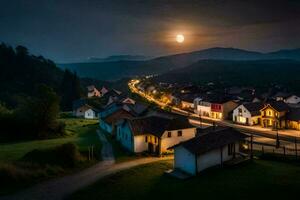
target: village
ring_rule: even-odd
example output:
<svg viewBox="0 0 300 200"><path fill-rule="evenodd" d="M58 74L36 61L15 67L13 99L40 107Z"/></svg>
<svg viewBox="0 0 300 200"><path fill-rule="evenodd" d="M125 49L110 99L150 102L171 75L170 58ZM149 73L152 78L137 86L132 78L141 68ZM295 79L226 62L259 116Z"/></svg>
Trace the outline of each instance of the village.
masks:
<svg viewBox="0 0 300 200"><path fill-rule="evenodd" d="M253 88L233 88L225 93L202 90L192 85L182 87L159 83L160 86L143 83L147 78L129 80L128 86L132 94L138 94L142 99L135 99L117 90L104 87L98 89L92 85L87 87L87 98L76 100L73 105L73 116L91 119L99 119L99 128L105 131L121 145L124 150L137 154L144 154L161 157L166 156L174 156L174 168L165 172L179 178L187 178L213 166L222 166L229 163L236 164L253 158L253 151L270 152L286 155L298 155L297 145L300 134L300 99L297 95L278 92L274 95L256 96ZM92 99L101 99L105 106L97 107L90 103ZM174 95L166 92L171 89L178 92ZM209 87L214 84L210 82Z"/></svg>

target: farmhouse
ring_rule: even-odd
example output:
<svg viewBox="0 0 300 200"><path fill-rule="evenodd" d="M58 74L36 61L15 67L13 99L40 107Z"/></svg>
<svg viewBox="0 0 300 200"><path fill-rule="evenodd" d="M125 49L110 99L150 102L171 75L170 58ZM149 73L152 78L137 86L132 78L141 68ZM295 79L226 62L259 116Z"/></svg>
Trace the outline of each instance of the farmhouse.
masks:
<svg viewBox="0 0 300 200"><path fill-rule="evenodd" d="M110 114L105 117L100 119L100 127L107 132L112 134L113 135L115 134L116 126L117 121L126 118L133 118L134 116L134 115L127 111L123 109L120 109Z"/></svg>
<svg viewBox="0 0 300 200"><path fill-rule="evenodd" d="M211 129L211 131L201 134L196 137L171 147L174 151L174 168L185 172L192 175L195 175L203 170L213 166L220 165L222 166L224 162L235 158L239 156L240 150L240 143L244 141L247 136L243 134L232 128L218 127Z"/></svg>
<svg viewBox="0 0 300 200"><path fill-rule="evenodd" d="M195 108L194 112L200 116L204 116L209 117L211 116L211 103L207 101L202 99L203 98L196 98L194 101L194 108Z"/></svg>
<svg viewBox="0 0 300 200"><path fill-rule="evenodd" d="M286 126L286 115L289 111L289 108L287 104L286 104L282 101L274 101L276 102L272 102L265 104L265 106L260 110L261 114L261 126L267 128L274 128L272 129L281 128L285 128Z"/></svg>
<svg viewBox="0 0 300 200"><path fill-rule="evenodd" d="M89 105L86 99L79 99L73 102L73 116L78 117L80 117L88 119L94 119L98 118L98 114L100 111L100 110L93 107L94 106Z"/></svg>
<svg viewBox="0 0 300 200"><path fill-rule="evenodd" d="M146 152L154 153L159 155L165 153L172 152L172 150L168 150L169 147L174 145L178 143L189 139L195 137L196 128L191 125L186 118L180 117L175 118L171 118L159 116L148 116L144 117L128 119L120 120L117 126L117 140L128 150L132 152L138 153L148 151Z"/></svg>
<svg viewBox="0 0 300 200"><path fill-rule="evenodd" d="M148 110L148 106L144 104L137 102L134 101L134 105L130 100L130 104L127 100L125 104L123 100L120 101L122 102L116 102L109 105L101 112L99 114L99 121L100 127L113 135L115 135L116 126L116 122L124 118L129 118L138 117L144 115Z"/></svg>
<svg viewBox="0 0 300 200"><path fill-rule="evenodd" d="M247 125L251 125L249 126L260 124L260 119L261 115L260 111L264 106L264 104L259 102L255 102L257 103L246 103L239 106L233 110L233 119L232 117L233 122L240 124Z"/></svg>

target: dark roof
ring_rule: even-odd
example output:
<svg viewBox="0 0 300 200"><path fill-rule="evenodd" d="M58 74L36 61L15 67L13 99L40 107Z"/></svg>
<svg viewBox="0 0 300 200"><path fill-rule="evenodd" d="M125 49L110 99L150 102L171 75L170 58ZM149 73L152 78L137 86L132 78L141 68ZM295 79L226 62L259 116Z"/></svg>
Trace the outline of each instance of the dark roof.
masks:
<svg viewBox="0 0 300 200"><path fill-rule="evenodd" d="M285 103L282 101L272 101L266 104L267 107L269 105L277 111L280 112L287 111L289 110L289 106Z"/></svg>
<svg viewBox="0 0 300 200"><path fill-rule="evenodd" d="M214 93L209 95L208 95L203 98L203 102L204 101L212 103L217 103L222 104L235 99L234 96L223 94Z"/></svg>
<svg viewBox="0 0 300 200"><path fill-rule="evenodd" d="M131 110L129 111L133 113L137 116L139 116L146 112L148 110L149 106L145 104L138 102L134 103L136 104L124 104L124 106L129 106L127 107Z"/></svg>
<svg viewBox="0 0 300 200"><path fill-rule="evenodd" d="M212 150L217 149L229 144L243 140L248 136L232 128L230 128L224 127L226 128L217 129L216 131L212 131L202 135L200 135L187 141L178 144L172 147L173 148L177 146L182 146L192 153L195 154L202 154Z"/></svg>
<svg viewBox="0 0 300 200"><path fill-rule="evenodd" d="M260 102L256 102L252 103L247 103L242 105L250 112L252 116L257 116L261 114L260 111L260 110L264 108L264 104Z"/></svg>
<svg viewBox="0 0 300 200"><path fill-rule="evenodd" d="M122 119L126 119L133 118L134 116L128 112L123 109L119 110L116 110L118 111L112 113L106 117L104 119L105 122L109 124L115 123L117 121Z"/></svg>
<svg viewBox="0 0 300 200"><path fill-rule="evenodd" d="M132 131L134 135L152 134L158 137L161 137L164 132L167 131L185 129L194 127L189 122L187 118L177 118L173 119L155 116L147 116L147 117L131 119L128 120L129 123Z"/></svg>
<svg viewBox="0 0 300 200"><path fill-rule="evenodd" d="M73 107L72 105L73 110L75 110L87 104L87 100L85 99L78 99L74 101L73 102Z"/></svg>
<svg viewBox="0 0 300 200"><path fill-rule="evenodd" d="M290 112L288 112L287 117L288 120L295 121L300 121L300 108L290 108Z"/></svg>
<svg viewBox="0 0 300 200"><path fill-rule="evenodd" d="M283 98L287 98L291 96L291 94L290 93L282 92L277 92L274 96L273 94L273 98L282 97Z"/></svg>

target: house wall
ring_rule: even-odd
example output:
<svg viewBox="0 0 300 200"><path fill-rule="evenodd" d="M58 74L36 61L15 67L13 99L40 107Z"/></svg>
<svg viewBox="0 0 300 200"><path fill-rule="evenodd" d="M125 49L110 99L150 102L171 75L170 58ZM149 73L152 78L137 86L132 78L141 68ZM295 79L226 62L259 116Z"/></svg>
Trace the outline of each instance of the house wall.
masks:
<svg viewBox="0 0 300 200"><path fill-rule="evenodd" d="M211 167L222 164L221 163L221 150L219 149L215 149L200 155L197 158L197 171L199 172L210 167ZM228 145L227 145L222 148L223 162L230 160L233 158L233 155L228 155ZM239 144L238 141L235 145L236 152L239 152Z"/></svg>
<svg viewBox="0 0 300 200"><path fill-rule="evenodd" d="M182 146L178 146L174 148L174 167L175 169L179 169L190 174L195 175L196 173L196 167L195 163L196 159L195 160L195 155L190 152L183 147Z"/></svg>
<svg viewBox="0 0 300 200"><path fill-rule="evenodd" d="M77 117L84 117L85 115L85 111L90 108L86 106L81 106L83 107L80 107L73 111L73 115Z"/></svg>
<svg viewBox="0 0 300 200"><path fill-rule="evenodd" d="M135 140L131 131L127 123L126 124L117 126L117 131L116 138L124 148L128 150L128 151L135 152L134 146Z"/></svg>
<svg viewBox="0 0 300 200"><path fill-rule="evenodd" d="M195 100L194 105L195 103L195 113L199 115L204 116L210 117L211 113L211 103L203 101L199 101Z"/></svg>
<svg viewBox="0 0 300 200"><path fill-rule="evenodd" d="M102 119L100 118L99 120L100 128L104 130L109 133L112 133L112 126L108 124Z"/></svg>
<svg viewBox="0 0 300 200"><path fill-rule="evenodd" d="M182 101L181 100L181 104L182 108L194 108L194 104L192 102Z"/></svg>
<svg viewBox="0 0 300 200"><path fill-rule="evenodd" d="M93 109L90 109L86 110L84 114L84 118L89 119L93 119L97 118L95 111L91 110Z"/></svg>
<svg viewBox="0 0 300 200"><path fill-rule="evenodd" d="M271 107L269 106L261 110L261 126L264 127L272 127L274 128L276 122L278 127L279 128L285 128L286 126L284 119L279 121L280 118L286 115L286 112L278 112Z"/></svg>
<svg viewBox="0 0 300 200"><path fill-rule="evenodd" d="M238 104L232 101L229 101L223 104L223 118L221 119L228 119L229 115L229 113L235 109L238 105Z"/></svg>
<svg viewBox="0 0 300 200"><path fill-rule="evenodd" d="M287 125L289 129L291 129L300 130L300 122L296 121L287 121Z"/></svg>
<svg viewBox="0 0 300 200"><path fill-rule="evenodd" d="M233 114L232 119L233 122L246 125L249 125L251 126L258 123L259 116L252 117L251 113L243 106L245 105L241 105L239 106L233 110ZM239 112L239 109L241 109L241 112ZM248 124L247 123L247 118L248 120Z"/></svg>
<svg viewBox="0 0 300 200"><path fill-rule="evenodd" d="M151 137L151 135L138 135L140 136L135 136L134 139L134 152L138 153L143 152L148 150L148 141L147 143L145 137L148 136L146 137Z"/></svg>
<svg viewBox="0 0 300 200"><path fill-rule="evenodd" d="M172 152L172 150L168 150L166 149L177 144L183 141L185 141L194 137L195 137L196 132L196 128L190 128L188 129L182 129L182 136L178 136L178 131L180 131L181 130L165 131L163 134L161 138L161 153L170 152ZM171 132L171 137L168 137L168 132Z"/></svg>

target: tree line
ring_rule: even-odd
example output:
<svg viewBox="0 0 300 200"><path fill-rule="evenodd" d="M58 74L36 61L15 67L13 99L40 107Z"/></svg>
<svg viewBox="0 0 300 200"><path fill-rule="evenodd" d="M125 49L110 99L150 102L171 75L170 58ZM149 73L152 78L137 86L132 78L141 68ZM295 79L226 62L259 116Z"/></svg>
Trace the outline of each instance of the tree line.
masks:
<svg viewBox="0 0 300 200"><path fill-rule="evenodd" d="M14 48L3 43L0 46L0 124L2 129L0 135L0 140L33 139L42 139L56 136L64 133L64 124L58 121L58 116L60 111L68 111L72 109L72 102L82 96L82 89L80 83L80 79L77 74L67 70L64 71L57 67L54 62L41 56L31 55L26 47L22 46L18 46Z"/></svg>

